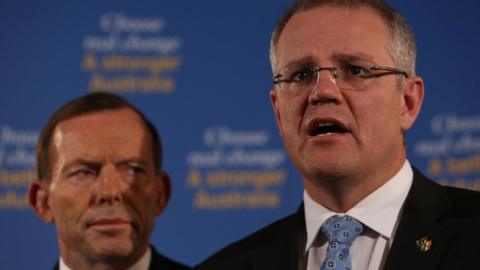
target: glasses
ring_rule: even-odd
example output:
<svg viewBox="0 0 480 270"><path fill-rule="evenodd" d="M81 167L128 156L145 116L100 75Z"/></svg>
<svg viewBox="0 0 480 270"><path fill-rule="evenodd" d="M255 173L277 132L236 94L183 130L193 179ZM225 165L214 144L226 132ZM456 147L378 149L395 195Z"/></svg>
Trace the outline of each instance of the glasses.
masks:
<svg viewBox="0 0 480 270"><path fill-rule="evenodd" d="M369 82L375 78L387 75L402 75L408 78L408 73L400 69L391 67L377 66L364 67L359 65L345 64L338 67L310 67L294 68L286 67L279 71L273 79L273 84L278 85L280 90L295 94L299 94L311 91L316 85L319 79L319 73L324 70L329 71L330 74L338 88L346 90L362 90L366 88Z"/></svg>

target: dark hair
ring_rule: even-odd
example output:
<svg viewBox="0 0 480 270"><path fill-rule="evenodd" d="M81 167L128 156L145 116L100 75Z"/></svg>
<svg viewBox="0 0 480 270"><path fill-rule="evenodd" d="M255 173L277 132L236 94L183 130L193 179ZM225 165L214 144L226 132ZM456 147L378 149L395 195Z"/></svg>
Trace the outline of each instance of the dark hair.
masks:
<svg viewBox="0 0 480 270"><path fill-rule="evenodd" d="M369 7L379 15L383 19L390 31L391 35L391 41L388 50L397 67L401 69L406 70L409 75L415 76L416 43L413 32L407 22L396 10L383 0L296 0L291 7L284 12L277 24L271 38L270 47L270 58L273 72L276 73L278 68L276 65L276 48L282 32L289 21L296 13L309 10L321 6L327 6L345 8Z"/></svg>
<svg viewBox="0 0 480 270"><path fill-rule="evenodd" d="M36 154L37 176L39 180L50 179L51 162L50 151L50 147L53 131L60 122L79 116L105 110L116 110L128 108L134 111L142 120L151 136L152 141L154 165L156 171L160 172L162 164L162 146L159 134L153 124L133 105L121 96L109 93L97 92L79 97L68 102L58 109L49 119L41 131L36 148Z"/></svg>

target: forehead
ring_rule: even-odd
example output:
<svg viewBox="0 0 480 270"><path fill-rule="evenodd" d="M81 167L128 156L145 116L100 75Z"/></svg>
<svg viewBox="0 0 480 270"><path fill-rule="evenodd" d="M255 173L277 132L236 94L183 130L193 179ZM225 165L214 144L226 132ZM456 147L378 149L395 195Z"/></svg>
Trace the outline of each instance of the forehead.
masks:
<svg viewBox="0 0 480 270"><path fill-rule="evenodd" d="M62 121L54 129L52 140L52 146L55 150L56 156L81 157L83 158L88 157L106 155L140 155L145 154L146 150L151 148L151 138L141 118L132 109L121 109L117 110L107 110L86 114Z"/></svg>
<svg viewBox="0 0 480 270"><path fill-rule="evenodd" d="M339 7L321 6L309 10L296 13L288 22L282 32L278 41L277 48L277 69L283 67L292 61L298 61L299 59L312 58L319 64L326 65L318 62L330 62L339 55L352 56L360 56L366 58L371 58L366 60L378 62L377 64L389 64L393 62L387 50L391 40L391 34L384 20L374 11L368 7L358 7L354 8L346 7Z"/></svg>

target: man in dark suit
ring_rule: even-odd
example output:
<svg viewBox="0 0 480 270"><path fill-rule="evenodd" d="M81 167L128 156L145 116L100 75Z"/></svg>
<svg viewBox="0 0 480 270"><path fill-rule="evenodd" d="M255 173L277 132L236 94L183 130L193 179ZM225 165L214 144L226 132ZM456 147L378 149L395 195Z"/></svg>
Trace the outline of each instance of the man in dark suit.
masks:
<svg viewBox="0 0 480 270"><path fill-rule="evenodd" d="M29 200L33 209L44 222L56 224L60 254L60 259L54 269L188 269L188 267L160 255L149 243L154 224L154 220L166 207L171 192L170 179L167 173L161 169L162 157L162 148L159 136L155 128L138 109L120 96L106 93L93 93L73 100L63 106L54 113L42 130L37 145L37 169L38 179L32 182L29 189Z"/></svg>
<svg viewBox="0 0 480 270"><path fill-rule="evenodd" d="M301 175L304 188L304 200L297 212L225 248L209 258L198 267L203 270L268 269L352 269L357 270L370 269L475 269L479 267L473 260L480 254L480 193L441 186L426 178L407 161L404 134L414 123L420 110L424 94L423 80L415 74L416 47L412 31L402 16L382 0L298 0L281 18L272 36L270 54L274 77L274 89L269 93L277 124L288 154Z"/></svg>

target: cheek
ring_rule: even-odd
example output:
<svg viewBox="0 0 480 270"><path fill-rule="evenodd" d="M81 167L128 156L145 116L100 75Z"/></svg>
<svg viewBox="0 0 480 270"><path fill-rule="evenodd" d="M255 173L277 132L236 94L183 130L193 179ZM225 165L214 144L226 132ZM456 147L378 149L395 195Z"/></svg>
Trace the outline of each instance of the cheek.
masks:
<svg viewBox="0 0 480 270"><path fill-rule="evenodd" d="M77 187L57 181L56 184L51 186L49 201L56 223L61 221L73 223L74 222L78 222L81 217L85 211L87 211L90 204L91 196L92 196L91 187L85 186Z"/></svg>
<svg viewBox="0 0 480 270"><path fill-rule="evenodd" d="M392 139L396 139L399 134L401 129L400 127L401 121L400 114L400 105L398 100L392 98L390 99L379 99L376 106L371 107L370 111L365 111L366 118L365 122L369 121L372 124L369 126L373 139L379 141L383 141Z"/></svg>
<svg viewBox="0 0 480 270"><path fill-rule="evenodd" d="M302 105L303 101L298 98L292 98L289 100L283 99L279 104L279 109L281 120L281 124L284 131L288 133L292 130L296 130L300 124L302 120L304 112L304 109Z"/></svg>
<svg viewBox="0 0 480 270"><path fill-rule="evenodd" d="M129 193L130 203L135 209L135 211L144 216L154 215L155 211L156 194L154 184L145 184L143 185L136 185L132 187Z"/></svg>
<svg viewBox="0 0 480 270"><path fill-rule="evenodd" d="M70 231L76 228L84 212L84 210L88 208L88 200L86 203L83 199L84 196L58 194L50 197L50 206L52 210L54 221L59 231Z"/></svg>
<svg viewBox="0 0 480 270"><path fill-rule="evenodd" d="M351 98L350 107L360 134L361 140L365 143L375 143L387 139L386 137L391 135L390 133L400 125L400 117L398 100L391 96L388 97L383 95L376 96L363 96L367 93L358 93L364 95L360 95Z"/></svg>

